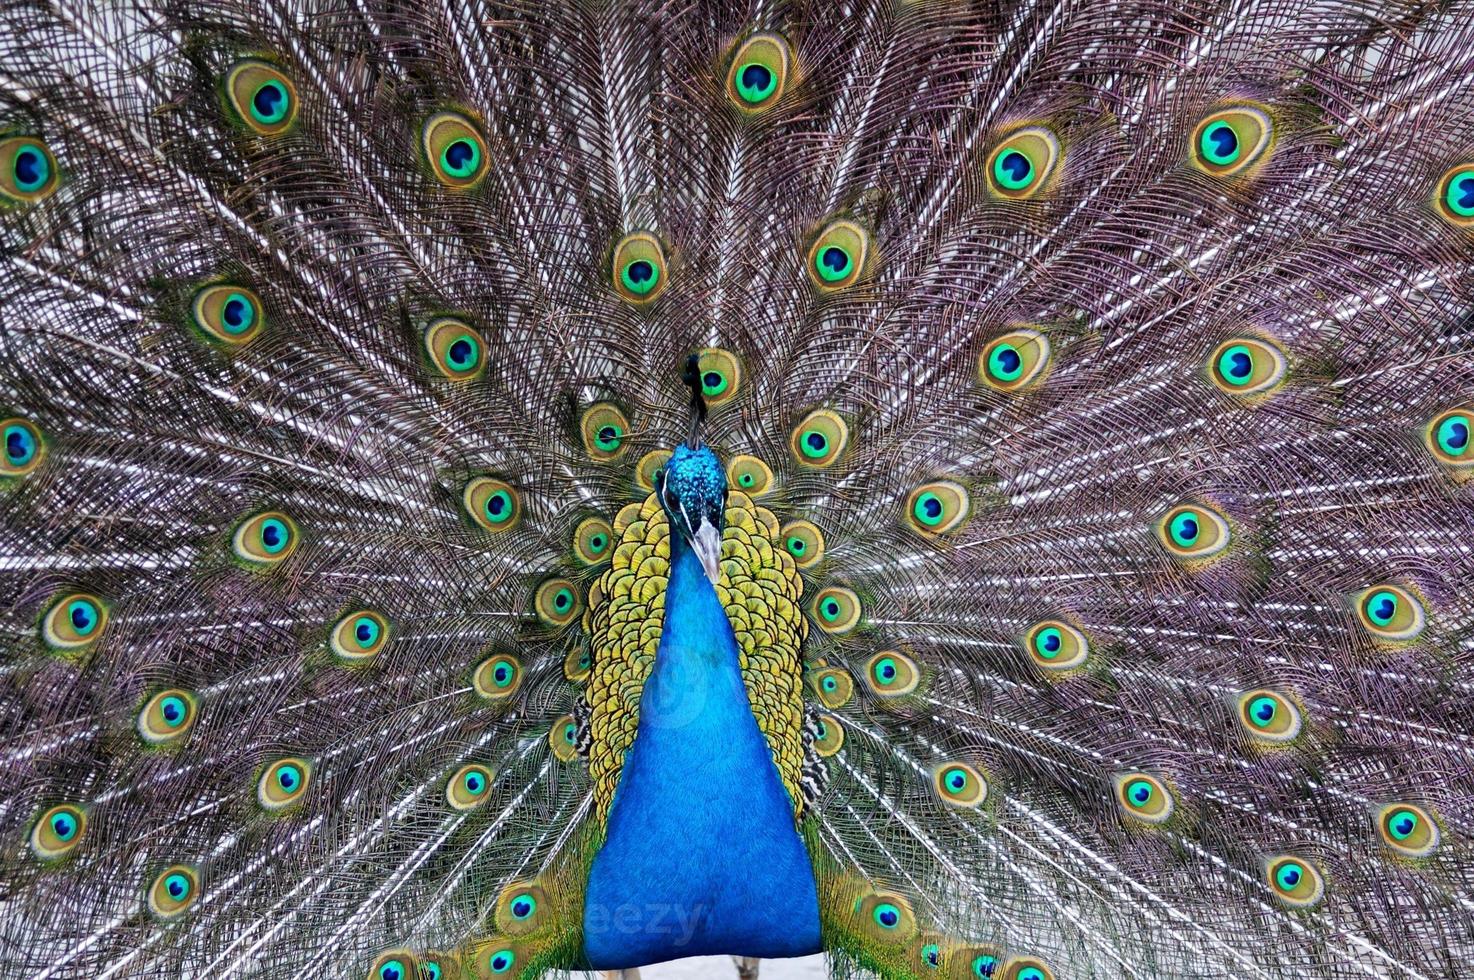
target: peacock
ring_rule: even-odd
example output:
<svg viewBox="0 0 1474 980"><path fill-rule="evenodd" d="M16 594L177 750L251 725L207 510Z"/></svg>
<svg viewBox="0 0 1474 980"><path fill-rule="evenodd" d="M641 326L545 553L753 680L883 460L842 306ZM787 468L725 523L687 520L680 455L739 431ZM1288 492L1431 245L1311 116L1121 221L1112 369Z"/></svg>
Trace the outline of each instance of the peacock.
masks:
<svg viewBox="0 0 1474 980"><path fill-rule="evenodd" d="M1095 978L1452 978L1474 976L1474 10L1466 0L470 0L4 0L0 29L0 977L525 979L730 954L753 976L763 960L823 953L833 978L1032 980Z"/></svg>

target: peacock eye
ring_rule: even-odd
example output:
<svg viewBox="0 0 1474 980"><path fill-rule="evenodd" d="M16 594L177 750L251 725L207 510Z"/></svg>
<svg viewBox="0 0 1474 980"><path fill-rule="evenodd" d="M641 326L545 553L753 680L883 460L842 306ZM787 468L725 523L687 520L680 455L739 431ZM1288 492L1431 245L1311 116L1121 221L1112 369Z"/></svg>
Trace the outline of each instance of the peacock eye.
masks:
<svg viewBox="0 0 1474 980"><path fill-rule="evenodd" d="M563 665L565 678L575 684L581 683L587 679L592 667L592 657L589 648L580 644L572 647L565 656Z"/></svg>
<svg viewBox="0 0 1474 980"><path fill-rule="evenodd" d="M1212 113L1199 123L1192 136L1193 161L1198 168L1215 176L1230 176L1243 173L1260 161L1269 148L1273 129L1271 119L1265 111L1251 106L1239 106Z"/></svg>
<svg viewBox="0 0 1474 980"><path fill-rule="evenodd" d="M0 141L0 196L24 204L31 204L50 196L59 185L59 174L55 160L49 148L41 140L29 137L12 137Z"/></svg>
<svg viewBox="0 0 1474 980"><path fill-rule="evenodd" d="M982 383L993 389L1007 393L1015 392L1040 381L1050 365L1051 346L1044 334L1032 328L1018 327L990 341L979 356L978 374Z"/></svg>
<svg viewBox="0 0 1474 980"><path fill-rule="evenodd" d="M507 530L515 526L520 515L520 497L512 486L504 481L487 476L477 476L468 481L462 493L462 505L466 513L475 524L485 530L498 532Z"/></svg>
<svg viewBox="0 0 1474 980"><path fill-rule="evenodd" d="M806 266L811 279L817 287L826 292L836 291L854 284L865 270L870 250L870 234L856 223L846 220L834 220L824 227L808 250Z"/></svg>
<svg viewBox="0 0 1474 980"><path fill-rule="evenodd" d="M581 430L585 447L591 458L597 462L607 462L618 458L628 449L627 438L629 431L629 421L621 410L611 403L596 403L584 411L581 422Z"/></svg>
<svg viewBox="0 0 1474 980"><path fill-rule="evenodd" d="M614 247L611 270L613 286L617 294L628 303L642 305L652 302L663 292L667 285L668 269L664 249L659 240L648 232L640 231L624 236Z"/></svg>
<svg viewBox="0 0 1474 980"><path fill-rule="evenodd" d="M467 115L453 111L442 111L429 117L423 125L421 132L421 149L432 173L438 182L451 190L462 191L474 188L483 180L488 171L487 144L479 125Z"/></svg>
<svg viewBox="0 0 1474 980"><path fill-rule="evenodd" d="M148 893L148 904L151 912L160 919L172 918L184 912L197 899L199 886L197 874L187 866L177 865L166 870L155 879Z"/></svg>
<svg viewBox="0 0 1474 980"><path fill-rule="evenodd" d="M924 484L913 490L908 497L905 509L906 518L912 528L927 535L940 535L956 530L967 518L970 508L970 500L967 490L961 484L948 480L940 480Z"/></svg>
<svg viewBox="0 0 1474 980"><path fill-rule="evenodd" d="M977 808L986 801L989 785L985 777L971 765L959 762L950 762L937 767L933 774L933 787L942 801L952 806L964 808Z"/></svg>
<svg viewBox="0 0 1474 980"><path fill-rule="evenodd" d="M637 463L635 476L637 485L647 492L655 489L657 479L664 466L673 454L668 450L654 450L645 454Z"/></svg>
<svg viewBox="0 0 1474 980"><path fill-rule="evenodd" d="M971 975L982 980L992 980L999 962L996 956L989 954L982 954L974 958L970 965Z"/></svg>
<svg viewBox="0 0 1474 980"><path fill-rule="evenodd" d="M574 553L580 562L589 565L597 564L607 557L612 540L613 531L609 523L602 518L590 517L580 522L574 530Z"/></svg>
<svg viewBox="0 0 1474 980"><path fill-rule="evenodd" d="M811 608L821 630L828 634L842 635L852 631L860 622L862 610L858 595L848 588L831 586L820 590L816 595Z"/></svg>
<svg viewBox="0 0 1474 980"><path fill-rule="evenodd" d="M729 485L737 487L741 492L751 497L759 497L769 492L773 485L773 474L771 468L760 458L750 455L737 455L729 461L726 473Z"/></svg>
<svg viewBox="0 0 1474 980"><path fill-rule="evenodd" d="M390 635L390 625L383 615L373 610L363 609L349 613L338 620L330 636L330 645L334 654L341 659L351 662L360 662L377 655L387 643Z"/></svg>
<svg viewBox="0 0 1474 980"><path fill-rule="evenodd" d="M456 810L468 811L483 805L489 797L489 791L492 781L491 771L486 767L476 764L464 765L452 775L447 784L446 791L447 802Z"/></svg>
<svg viewBox="0 0 1474 980"><path fill-rule="evenodd" d="M1217 555L1227 548L1231 539L1230 529L1225 517L1204 505L1184 504L1172 508L1158 523L1157 532L1159 538L1173 556L1181 559L1196 561Z"/></svg>
<svg viewBox="0 0 1474 980"><path fill-rule="evenodd" d="M826 758L835 755L843 746L845 734L843 723L837 718L831 715L820 714L814 726L814 739L813 746L818 755Z"/></svg>
<svg viewBox="0 0 1474 980"><path fill-rule="evenodd" d="M1277 692L1263 689L1255 689L1238 696L1238 717L1241 725L1249 736L1256 741L1271 743L1287 743L1298 737L1302 729L1302 722L1299 709L1289 698Z"/></svg>
<svg viewBox="0 0 1474 980"><path fill-rule="evenodd" d="M1426 809L1410 803L1395 803L1381 807L1378 813L1376 826L1383 844L1400 856L1412 858L1425 858L1434 853L1441 844L1441 829Z"/></svg>
<svg viewBox="0 0 1474 980"><path fill-rule="evenodd" d="M825 541L819 528L811 522L804 520L793 520L782 526L779 532L779 538L785 550L793 559L799 569L811 569L822 560L825 550Z"/></svg>
<svg viewBox="0 0 1474 980"><path fill-rule="evenodd" d="M480 375L485 364L484 350L485 344L481 334L462 320L451 317L440 317L430 322L425 331L424 343L426 352L436 370L447 379L454 381L468 381Z"/></svg>
<svg viewBox="0 0 1474 980"><path fill-rule="evenodd" d="M169 689L155 695L146 702L137 718L137 731L148 744L160 746L176 743L182 740L192 728L197 716L197 702L194 694L182 689Z"/></svg>
<svg viewBox="0 0 1474 980"><path fill-rule="evenodd" d="M582 602L572 582L565 579L551 579L542 583L538 588L534 597L535 612L540 620L549 627L558 628L565 626L572 622L582 610Z"/></svg>
<svg viewBox="0 0 1474 980"><path fill-rule="evenodd" d="M298 758L286 758L272 763L264 769L257 785L257 798L260 805L268 811L275 812L286 810L302 800L310 783L311 769L305 760Z"/></svg>
<svg viewBox="0 0 1474 980"><path fill-rule="evenodd" d="M515 951L509 948L495 950L487 957L487 964L493 974L501 975L506 973L512 969L516 961Z"/></svg>
<svg viewBox="0 0 1474 980"><path fill-rule="evenodd" d="M375 958L367 974L367 980L416 980L421 971L426 971L423 975L430 976L428 964L422 963L417 964L415 958L408 949L392 949L384 952Z"/></svg>
<svg viewBox="0 0 1474 980"><path fill-rule="evenodd" d="M42 619L41 637L47 647L60 654L80 654L94 646L103 635L109 616L107 608L97 596L84 593L71 593L59 597L52 602Z"/></svg>
<svg viewBox="0 0 1474 980"><path fill-rule="evenodd" d="M1175 801L1167 787L1156 777L1143 773L1131 773L1116 777L1116 800L1124 815L1139 822L1151 824L1160 824L1169 820L1175 809Z"/></svg>
<svg viewBox="0 0 1474 980"><path fill-rule="evenodd" d="M505 700L515 693L524 677L519 659L512 655L503 653L497 653L480 662L473 675L473 688L478 696L491 701L500 701Z"/></svg>
<svg viewBox="0 0 1474 980"><path fill-rule="evenodd" d="M995 196L1011 200L1024 200L1039 196L1048 186L1060 159L1060 142L1051 130L1042 126L1029 126L1009 134L987 155L986 174L989 189Z"/></svg>
<svg viewBox="0 0 1474 980"><path fill-rule="evenodd" d="M235 118L251 132L264 136L275 136L287 131L294 124L298 110L298 96L293 82L272 64L256 59L248 59L236 63L229 71L225 80L226 93Z"/></svg>
<svg viewBox="0 0 1474 980"><path fill-rule="evenodd" d="M780 99L788 83L793 57L789 44L780 34L762 33L754 35L739 43L730 56L726 85L728 99L739 109L747 113L759 112L769 107Z"/></svg>
<svg viewBox="0 0 1474 980"><path fill-rule="evenodd" d="M571 713L557 717L552 723L548 733L548 741L555 758L563 762L571 762L578 755L578 725Z"/></svg>
<svg viewBox="0 0 1474 980"><path fill-rule="evenodd" d="M821 705L832 710L840 708L847 704L853 695L854 683L849 674L839 668L827 668L816 672L811 677L811 682Z"/></svg>
<svg viewBox="0 0 1474 980"><path fill-rule="evenodd" d="M1425 432L1425 443L1434 457L1445 466L1459 470L1474 466L1474 452L1470 451L1471 428L1474 424L1474 408L1460 407L1442 413L1431 420Z"/></svg>
<svg viewBox="0 0 1474 980"><path fill-rule="evenodd" d="M1287 364L1284 354L1274 345L1262 340L1248 337L1240 337L1225 341L1216 348L1210 357L1210 378L1218 388L1228 394L1239 397L1261 394L1278 386L1286 376Z"/></svg>
<svg viewBox="0 0 1474 980"><path fill-rule="evenodd" d="M521 935L541 928L547 916L548 897L542 886L535 882L524 881L508 884L497 897L493 912L493 919L499 933L510 935Z"/></svg>
<svg viewBox="0 0 1474 980"><path fill-rule="evenodd" d="M839 415L829 410L820 409L812 412L795 427L790 438L790 447L796 461L805 467L822 468L832 465L839 457L847 444L848 426Z"/></svg>
<svg viewBox="0 0 1474 980"><path fill-rule="evenodd" d="M916 933L916 919L909 902L899 894L884 892L873 892L861 896L855 908L860 924L871 939L890 944L908 942Z"/></svg>
<svg viewBox="0 0 1474 980"><path fill-rule="evenodd" d="M1272 859L1267 866L1267 876L1272 889L1276 896L1287 905L1302 908L1313 906L1319 902L1324 892L1323 880L1319 872L1309 862L1293 856L1282 856Z"/></svg>
<svg viewBox="0 0 1474 980"><path fill-rule="evenodd" d="M265 321L260 299L250 290L237 285L214 285L198 290L191 303L191 322L206 340L232 348L244 346L258 335L264 327Z"/></svg>
<svg viewBox="0 0 1474 980"><path fill-rule="evenodd" d="M1073 626L1060 620L1044 620L1032 626L1026 633L1023 640L1026 651L1037 666L1045 671L1054 672L1068 671L1084 663L1089 653L1089 645L1084 634Z"/></svg>
<svg viewBox="0 0 1474 980"><path fill-rule="evenodd" d="M915 661L898 651L890 650L875 654L867 664L864 677L870 691L880 698L894 698L913 693L920 686L921 674Z"/></svg>
<svg viewBox="0 0 1474 980"><path fill-rule="evenodd" d="M0 423L4 441L3 453L0 457L0 478L23 476L33 471L39 464L44 452L44 443L39 429L27 419L12 417Z"/></svg>
<svg viewBox="0 0 1474 980"><path fill-rule="evenodd" d="M1439 182L1435 200L1436 208L1445 220L1461 228L1474 228L1474 164L1463 163L1447 171Z"/></svg>
<svg viewBox="0 0 1474 980"><path fill-rule="evenodd" d="M1395 643L1415 640L1426 626L1426 615L1422 605L1407 589L1391 584L1383 584L1366 590L1357 598L1357 612L1361 623L1376 640Z"/></svg>
<svg viewBox="0 0 1474 980"><path fill-rule="evenodd" d="M80 844L86 828L86 816L79 807L69 804L62 804L43 812L37 819L30 835L29 843L33 854L42 861L53 861L64 857Z"/></svg>
<svg viewBox="0 0 1474 980"><path fill-rule="evenodd" d="M295 552L299 537L295 523L284 513L277 511L266 511L248 518L237 527L232 538L232 551L237 558L249 567L259 570L265 570L277 565Z"/></svg>
<svg viewBox="0 0 1474 980"><path fill-rule="evenodd" d="M700 352L698 359L698 370L704 399L709 408L715 408L727 403L737 395L742 378L740 365L735 355L728 351L715 348L709 348Z"/></svg>

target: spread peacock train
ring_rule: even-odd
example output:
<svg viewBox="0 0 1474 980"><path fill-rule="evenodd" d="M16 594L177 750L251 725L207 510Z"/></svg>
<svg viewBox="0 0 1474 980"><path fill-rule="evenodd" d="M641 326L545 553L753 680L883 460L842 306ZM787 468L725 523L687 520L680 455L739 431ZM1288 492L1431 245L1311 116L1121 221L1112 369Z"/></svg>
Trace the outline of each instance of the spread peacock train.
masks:
<svg viewBox="0 0 1474 980"><path fill-rule="evenodd" d="M823 952L836 979L1445 978L1474 971L1474 93L1474 2L1439 2L596 0L12 0L0 15L0 975L17 978L292 977L445 980L621 971L699 953L770 959Z"/></svg>

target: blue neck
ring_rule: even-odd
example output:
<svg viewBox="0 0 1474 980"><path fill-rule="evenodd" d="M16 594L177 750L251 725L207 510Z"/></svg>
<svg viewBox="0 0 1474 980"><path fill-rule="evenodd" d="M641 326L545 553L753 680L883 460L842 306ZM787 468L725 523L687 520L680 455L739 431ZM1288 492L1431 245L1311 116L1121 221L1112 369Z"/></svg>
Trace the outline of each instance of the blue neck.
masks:
<svg viewBox="0 0 1474 980"><path fill-rule="evenodd" d="M819 951L819 921L816 888L806 848L794 825L793 805L749 706L731 625L697 558L677 533L671 536L671 563L663 627L654 669L642 692L636 740L628 753L608 819L605 841L591 867L584 913L585 951L595 969L620 969L692 955L725 954L767 957L795 956Z"/></svg>

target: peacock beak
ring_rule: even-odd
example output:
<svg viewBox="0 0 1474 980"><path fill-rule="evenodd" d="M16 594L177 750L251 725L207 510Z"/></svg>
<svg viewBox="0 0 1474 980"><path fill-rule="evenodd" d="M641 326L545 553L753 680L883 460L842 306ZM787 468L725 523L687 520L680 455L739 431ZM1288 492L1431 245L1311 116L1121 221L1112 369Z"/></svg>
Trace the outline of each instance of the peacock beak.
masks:
<svg viewBox="0 0 1474 980"><path fill-rule="evenodd" d="M718 584L721 576L721 537L715 526L707 521L702 521L695 533L690 539L692 547L701 563L706 576L713 585Z"/></svg>

